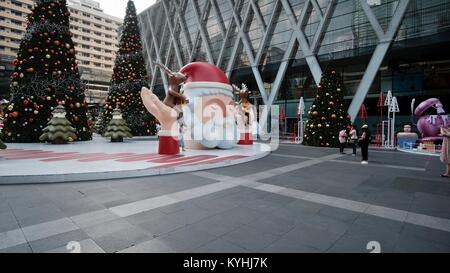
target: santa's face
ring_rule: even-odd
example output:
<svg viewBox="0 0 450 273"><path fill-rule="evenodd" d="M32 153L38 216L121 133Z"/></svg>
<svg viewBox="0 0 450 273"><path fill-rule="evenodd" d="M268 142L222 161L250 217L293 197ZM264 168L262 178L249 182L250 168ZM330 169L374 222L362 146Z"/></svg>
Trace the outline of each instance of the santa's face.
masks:
<svg viewBox="0 0 450 273"><path fill-rule="evenodd" d="M235 104L232 97L230 95L218 93L213 91L209 94L205 94L199 97L193 96L189 96L190 104L184 108L185 120L188 128L186 132L186 144L188 148L193 149L215 148L226 149L233 148L237 141L236 133ZM187 93L192 95L192 92Z"/></svg>

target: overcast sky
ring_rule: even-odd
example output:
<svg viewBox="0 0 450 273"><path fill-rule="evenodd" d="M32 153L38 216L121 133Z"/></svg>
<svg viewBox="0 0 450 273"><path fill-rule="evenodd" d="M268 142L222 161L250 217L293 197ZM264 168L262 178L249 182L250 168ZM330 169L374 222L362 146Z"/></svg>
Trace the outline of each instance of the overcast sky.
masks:
<svg viewBox="0 0 450 273"><path fill-rule="evenodd" d="M105 13L121 18L125 17L126 8L128 1L129 0L96 0L94 1L100 2L101 8L104 9ZM156 2L156 0L134 0L137 10L138 13L144 10Z"/></svg>

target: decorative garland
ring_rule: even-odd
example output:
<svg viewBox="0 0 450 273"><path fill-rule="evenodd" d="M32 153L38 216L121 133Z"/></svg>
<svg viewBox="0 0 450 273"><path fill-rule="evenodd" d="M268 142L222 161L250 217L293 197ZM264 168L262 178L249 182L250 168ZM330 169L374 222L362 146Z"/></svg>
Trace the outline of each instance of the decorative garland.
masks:
<svg viewBox="0 0 450 273"><path fill-rule="evenodd" d="M12 101L19 93L21 98L23 96L44 96L48 94L48 88L51 87L55 90L55 95L60 95L64 96L69 95L73 92L69 88L69 86L79 86L83 90L85 89L85 85L76 77L70 76L63 78L58 79L52 78L51 79L37 75L34 75L30 81L34 83L29 85L15 86L11 86L11 91Z"/></svg>

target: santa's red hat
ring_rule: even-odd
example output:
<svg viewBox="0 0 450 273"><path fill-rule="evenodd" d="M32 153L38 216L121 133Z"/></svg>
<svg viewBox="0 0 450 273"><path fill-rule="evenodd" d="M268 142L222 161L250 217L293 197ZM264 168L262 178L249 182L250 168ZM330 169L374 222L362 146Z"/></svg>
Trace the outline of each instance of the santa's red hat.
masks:
<svg viewBox="0 0 450 273"><path fill-rule="evenodd" d="M180 72L186 75L187 79L185 82L184 89L186 97L191 98L204 96L209 95L215 95L219 94L231 97L233 97L233 89L228 78L223 71L219 68L211 64L203 62L194 62L183 67Z"/></svg>

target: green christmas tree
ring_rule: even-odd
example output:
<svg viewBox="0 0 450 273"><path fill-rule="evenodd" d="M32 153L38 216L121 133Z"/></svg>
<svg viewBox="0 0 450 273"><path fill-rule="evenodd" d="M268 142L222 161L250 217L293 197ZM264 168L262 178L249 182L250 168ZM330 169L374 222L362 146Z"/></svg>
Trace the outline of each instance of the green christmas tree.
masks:
<svg viewBox="0 0 450 273"><path fill-rule="evenodd" d="M130 138L133 136L131 132L131 130L128 126L126 122L123 118L121 111L119 109L115 109L113 113L113 117L110 122L108 126L104 135L106 137L111 137L111 142L123 142L124 137L125 138Z"/></svg>
<svg viewBox="0 0 450 273"><path fill-rule="evenodd" d="M88 127L86 115L87 111L87 105L85 101L85 88L81 81L76 60L76 54L69 26L70 13L65 0L37 0L35 5L28 17L28 23L26 32L21 42L17 57L14 61L15 69L11 76L11 101L6 110L4 131L6 142L29 143L37 143L44 127L51 119L53 110L61 104L67 107L69 120L75 127L79 140L92 140L92 134Z"/></svg>
<svg viewBox="0 0 450 273"><path fill-rule="evenodd" d="M128 125L129 125L134 136L147 136L156 134L155 118L148 113L145 108L141 99L140 94L142 87L148 87L148 77L142 52L142 47L135 6L133 1L129 1L127 7L122 37L121 37L112 78L111 82L110 93L104 108L104 114L102 120L103 125L99 126L103 131L112 118L113 111L117 108L121 110Z"/></svg>
<svg viewBox="0 0 450 273"><path fill-rule="evenodd" d="M3 150L7 148L7 146L3 143L1 139L0 140L0 150Z"/></svg>
<svg viewBox="0 0 450 273"><path fill-rule="evenodd" d="M60 104L53 113L53 117L49 122L47 127L43 129L43 133L39 140L44 141L54 144L66 144L74 141L77 139L76 130L69 121L66 117L66 111L64 107Z"/></svg>
<svg viewBox="0 0 450 273"><path fill-rule="evenodd" d="M95 133L100 134L103 132L105 132L105 128L103 128L104 124L103 119L103 112L101 112L97 119L96 123L95 124L94 129Z"/></svg>
<svg viewBox="0 0 450 273"><path fill-rule="evenodd" d="M308 146L323 147L338 147L339 143L339 132L351 125L350 118L345 109L344 99L346 92L342 79L335 70L325 72L323 76L317 92L316 98L309 112L309 118L306 127L304 139L304 144Z"/></svg>

